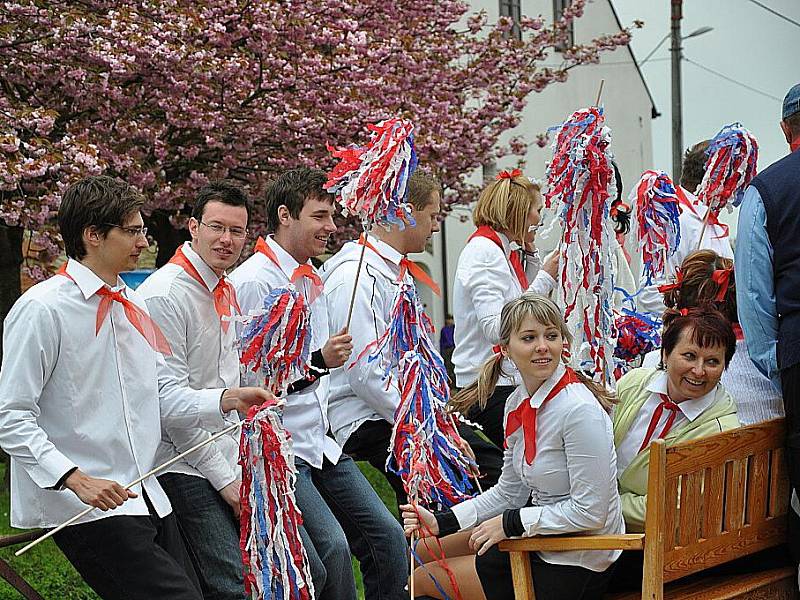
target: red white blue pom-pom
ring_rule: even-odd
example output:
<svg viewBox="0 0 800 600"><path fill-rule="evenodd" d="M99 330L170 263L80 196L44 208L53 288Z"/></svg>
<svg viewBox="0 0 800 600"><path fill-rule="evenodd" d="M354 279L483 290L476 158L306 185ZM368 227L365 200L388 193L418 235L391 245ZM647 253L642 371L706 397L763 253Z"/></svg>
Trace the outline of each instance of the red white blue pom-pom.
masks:
<svg viewBox="0 0 800 600"><path fill-rule="evenodd" d="M743 199L744 191L757 172L758 144L753 134L737 122L723 127L711 141L706 151L707 157L705 174L696 193L699 201L707 205L716 216L732 198L732 206L738 206Z"/></svg>
<svg viewBox="0 0 800 600"><path fill-rule="evenodd" d="M406 119L392 118L368 127L371 132L370 139L366 146L353 146L337 149L329 147L329 152L340 161L330 173L324 186L330 193L334 193L342 206L344 214L357 216L365 225L378 224L384 226L395 224L401 227L414 224L410 209L406 202L408 181L418 162L414 146L413 124Z"/></svg>
<svg viewBox="0 0 800 600"><path fill-rule="evenodd" d="M667 257L672 256L677 249L680 241L680 210L675 188L671 179L664 171L646 170L631 193L630 200L636 206L638 246L643 260L643 270L649 285L655 279L664 277Z"/></svg>

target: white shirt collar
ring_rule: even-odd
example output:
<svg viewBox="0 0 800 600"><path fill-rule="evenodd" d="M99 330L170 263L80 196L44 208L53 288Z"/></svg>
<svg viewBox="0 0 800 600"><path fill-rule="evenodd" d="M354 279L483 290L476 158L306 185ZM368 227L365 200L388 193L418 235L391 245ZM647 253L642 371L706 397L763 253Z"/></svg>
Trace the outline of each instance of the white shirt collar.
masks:
<svg viewBox="0 0 800 600"><path fill-rule="evenodd" d="M693 421L712 405L716 397L716 385L711 391L699 398L690 400L685 400L677 404L679 408L687 419ZM667 382L668 378L665 371L659 371L646 387L646 389L655 395L663 394L668 396L667 387Z"/></svg>
<svg viewBox="0 0 800 600"><path fill-rule="evenodd" d="M541 385L531 397L530 402L531 407L536 408L540 408L545 399L560 380L566 370L564 365L560 361L552 375L544 382Z"/></svg>
<svg viewBox="0 0 800 600"><path fill-rule="evenodd" d="M87 300L99 290L107 285L95 272L75 259L70 258L67 263L66 268L66 272L78 286L84 296ZM112 288L115 291L122 290L126 287L122 279L118 276L117 281L117 285Z"/></svg>
<svg viewBox="0 0 800 600"><path fill-rule="evenodd" d="M406 257L393 247L385 242L371 235L368 235L368 240L375 248L384 259L389 261L398 266L400 265L401 260Z"/></svg>
<svg viewBox="0 0 800 600"><path fill-rule="evenodd" d="M292 275L294 271L301 264L277 242L275 240L273 235L270 235L265 238L268 245L274 252L280 267L288 278Z"/></svg>
<svg viewBox="0 0 800 600"><path fill-rule="evenodd" d="M182 250L187 259L197 271L209 291L213 291L220 279L213 270L192 248L191 243L188 241L183 244Z"/></svg>

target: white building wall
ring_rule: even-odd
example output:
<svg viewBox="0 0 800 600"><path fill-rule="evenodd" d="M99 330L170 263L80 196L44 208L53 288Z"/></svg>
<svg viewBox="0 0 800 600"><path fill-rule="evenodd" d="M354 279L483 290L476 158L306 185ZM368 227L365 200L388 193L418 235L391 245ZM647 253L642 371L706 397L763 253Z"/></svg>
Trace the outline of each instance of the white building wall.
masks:
<svg viewBox="0 0 800 600"><path fill-rule="evenodd" d="M625 47L610 53L604 53L599 64L576 67L570 71L568 82L549 85L542 93L531 93L520 125L500 140L501 145L514 135L521 135L530 143L523 171L529 177L543 178L546 163L553 156L550 147L540 148L534 143L536 135L561 122L576 110L594 104L601 80L605 79L601 103L605 108L607 124L612 130L612 150L622 175L625 197L644 170L652 168L651 114L652 106L647 90L634 64L631 52ZM473 230L470 206L457 206L444 222L444 234L434 236L430 251L412 256L428 270L435 281L447 284L447 310L442 299L437 298L425 288L420 287L420 294L438 331L444 321L445 314L452 310L453 279L460 251ZM575 43L589 40L601 34L616 32L619 27L609 0L596 0L587 4L585 15L575 22ZM533 16L541 14L547 21L552 20L552 0L522 0L522 13ZM472 5L475 11L486 9L490 23L499 17L499 0L473 0ZM555 246L555 234L552 239L539 239L537 244L541 251L548 251ZM497 169L514 167L514 157L498 160ZM480 185L483 173L479 170L471 175L473 182ZM561 55L554 53L546 63L557 66ZM443 261L443 236L446 249ZM629 239L628 247L632 248L633 240ZM631 252L632 258L636 261L636 252Z"/></svg>

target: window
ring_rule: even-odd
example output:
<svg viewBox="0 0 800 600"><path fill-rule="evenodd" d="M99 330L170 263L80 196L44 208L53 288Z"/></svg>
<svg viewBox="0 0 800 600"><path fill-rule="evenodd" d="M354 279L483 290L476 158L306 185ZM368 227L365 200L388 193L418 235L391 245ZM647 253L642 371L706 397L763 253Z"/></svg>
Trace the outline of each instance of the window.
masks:
<svg viewBox="0 0 800 600"><path fill-rule="evenodd" d="M553 0L553 4L554 22L562 18L564 11L570 4L571 0ZM568 35L567 40L556 45L555 49L558 51L563 51L567 48L574 46L575 43L574 38L574 22L570 22L568 29Z"/></svg>
<svg viewBox="0 0 800 600"><path fill-rule="evenodd" d="M520 26L521 12L521 0L500 0L499 7L500 16L510 17L513 22L512 28L508 35L508 36L518 40L522 39Z"/></svg>

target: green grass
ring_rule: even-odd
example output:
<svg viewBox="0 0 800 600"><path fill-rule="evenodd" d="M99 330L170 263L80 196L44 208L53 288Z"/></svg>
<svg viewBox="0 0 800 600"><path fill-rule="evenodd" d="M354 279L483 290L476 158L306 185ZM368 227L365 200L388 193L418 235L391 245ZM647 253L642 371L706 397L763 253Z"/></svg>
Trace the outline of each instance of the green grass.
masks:
<svg viewBox="0 0 800 600"><path fill-rule="evenodd" d="M51 540L47 540L20 557L12 555L18 547L0 549L0 558L6 561L46 599L57 598L61 600L97 600L98 596L84 584L80 577ZM358 463L364 474L394 515L397 514L393 491L382 475L366 463ZM0 534L5 535L21 532L9 526L9 493L0 493ZM0 577L0 600L18 600L22 596ZM353 560L353 566L360 599L364 598L361 577L357 562ZM5 468L0 464L0 482Z"/></svg>

